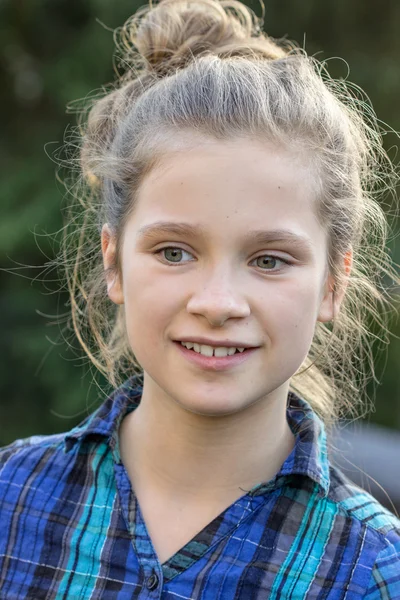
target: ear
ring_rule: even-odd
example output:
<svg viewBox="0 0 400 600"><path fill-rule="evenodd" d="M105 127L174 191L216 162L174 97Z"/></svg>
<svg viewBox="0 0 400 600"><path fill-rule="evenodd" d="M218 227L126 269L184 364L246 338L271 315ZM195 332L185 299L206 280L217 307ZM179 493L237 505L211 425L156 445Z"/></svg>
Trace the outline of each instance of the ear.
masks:
<svg viewBox="0 0 400 600"><path fill-rule="evenodd" d="M104 224L101 233L101 245L103 258L103 262L107 284L107 290L109 298L116 304L124 304L124 299L122 285L119 275L114 269L116 253L116 242L115 237L112 233L108 224ZM113 269L109 271L108 269Z"/></svg>
<svg viewBox="0 0 400 600"><path fill-rule="evenodd" d="M335 289L335 282L332 274L329 274L324 288L324 295L321 301L320 307L317 319L317 321L324 322L328 322L334 320L340 309L340 307L344 297L352 267L353 259L353 251L351 247L344 256L342 266L345 277L342 285L339 289Z"/></svg>

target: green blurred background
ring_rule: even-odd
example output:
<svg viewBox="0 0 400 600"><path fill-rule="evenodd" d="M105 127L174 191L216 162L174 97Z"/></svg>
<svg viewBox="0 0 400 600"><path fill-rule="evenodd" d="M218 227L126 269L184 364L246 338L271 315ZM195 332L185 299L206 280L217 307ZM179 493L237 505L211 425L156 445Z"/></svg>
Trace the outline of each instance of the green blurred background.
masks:
<svg viewBox="0 0 400 600"><path fill-rule="evenodd" d="M56 166L50 158L62 143L66 129L75 125L75 116L66 113L66 104L113 80L113 29L123 23L141 4L124 0L0 0L0 84L1 88L0 189L1 218L0 223L0 347L1 357L0 446L18 437L63 431L72 427L97 405L108 391L104 381L99 376L93 384L93 371L74 342L71 347L72 331L65 331L67 294L59 289L58 274L54 271L44 276L41 266L57 252L59 238L53 235L62 225L61 207L69 200L64 198L65 191L56 178ZM369 96L380 119L400 131L399 99L400 95L400 1L383 0L379 3L369 0L285 0L267 0L266 5L266 29L272 36L292 39L320 59L340 57L329 61L329 70L334 77L346 77L350 65L350 80L363 88ZM400 431L400 341L393 337L388 352L377 355L377 373L380 383L376 388L376 410L368 420ZM385 135L385 147L395 156L396 135ZM400 262L400 245L392 239L390 246L396 262ZM400 323L392 322L392 332L400 336ZM260 16L260 6L254 2L251 6ZM394 233L398 233L398 223L394 223Z"/></svg>

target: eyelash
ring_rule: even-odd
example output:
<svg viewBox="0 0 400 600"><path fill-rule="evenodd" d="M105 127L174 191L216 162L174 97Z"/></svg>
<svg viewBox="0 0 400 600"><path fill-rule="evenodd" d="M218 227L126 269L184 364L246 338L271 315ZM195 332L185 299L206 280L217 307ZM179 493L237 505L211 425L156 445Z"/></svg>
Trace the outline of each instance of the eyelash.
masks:
<svg viewBox="0 0 400 600"><path fill-rule="evenodd" d="M177 250L191 254L191 253L184 249L180 247L176 246L166 246L161 248L154 252L155 255L160 255L164 251L168 249ZM286 265L291 265L291 262L280 257L276 256L272 254L264 254L256 257L253 261L257 260L259 258L266 256L270 257L283 263ZM178 266L184 264L181 262L177 263L169 262L165 258L167 266ZM262 271L269 272L274 272L282 270L280 269L261 269ZM191 262L193 261L188 261Z"/></svg>

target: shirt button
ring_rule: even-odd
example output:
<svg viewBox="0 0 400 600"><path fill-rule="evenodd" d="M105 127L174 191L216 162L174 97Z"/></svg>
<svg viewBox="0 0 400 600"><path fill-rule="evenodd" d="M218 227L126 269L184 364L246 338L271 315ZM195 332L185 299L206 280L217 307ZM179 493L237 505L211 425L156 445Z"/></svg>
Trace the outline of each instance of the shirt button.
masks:
<svg viewBox="0 0 400 600"><path fill-rule="evenodd" d="M146 585L147 589L151 591L155 589L158 585L159 581L157 574L153 573L147 580Z"/></svg>

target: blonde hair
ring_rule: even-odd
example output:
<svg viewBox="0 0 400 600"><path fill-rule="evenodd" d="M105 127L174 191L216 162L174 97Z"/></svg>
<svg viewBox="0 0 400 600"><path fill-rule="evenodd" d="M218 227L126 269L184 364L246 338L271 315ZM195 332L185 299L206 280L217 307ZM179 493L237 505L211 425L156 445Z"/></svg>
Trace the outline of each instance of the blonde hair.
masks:
<svg viewBox="0 0 400 600"><path fill-rule="evenodd" d="M102 224L108 221L119 242L115 269L120 272L120 246L125 224L133 209L142 180L174 142L187 132L224 140L240 137L255 137L304 150L311 158L318 190L317 215L328 236L328 264L338 289L344 284L343 259L349 248L353 248L353 265L341 309L332 324L317 323L310 351L303 365L291 380L291 389L305 398L329 427L343 414L357 415L370 375L374 376L372 349L374 339L387 335L385 308L392 307L388 285L398 279L386 250L388 223L378 200L380 195L394 190L396 179L395 169L383 149L380 130L372 108L346 82L332 80L323 65L288 42L274 40L261 31L261 22L248 7L235 0L163 0L159 5L142 7L116 34L117 47L124 72L104 95L87 101L79 132L79 176L72 188L80 211L73 209L65 231L62 261L66 268L71 304L73 326L80 342L93 363L114 387L141 370L128 343L125 328L124 307L115 305L108 299L99 238Z"/></svg>

